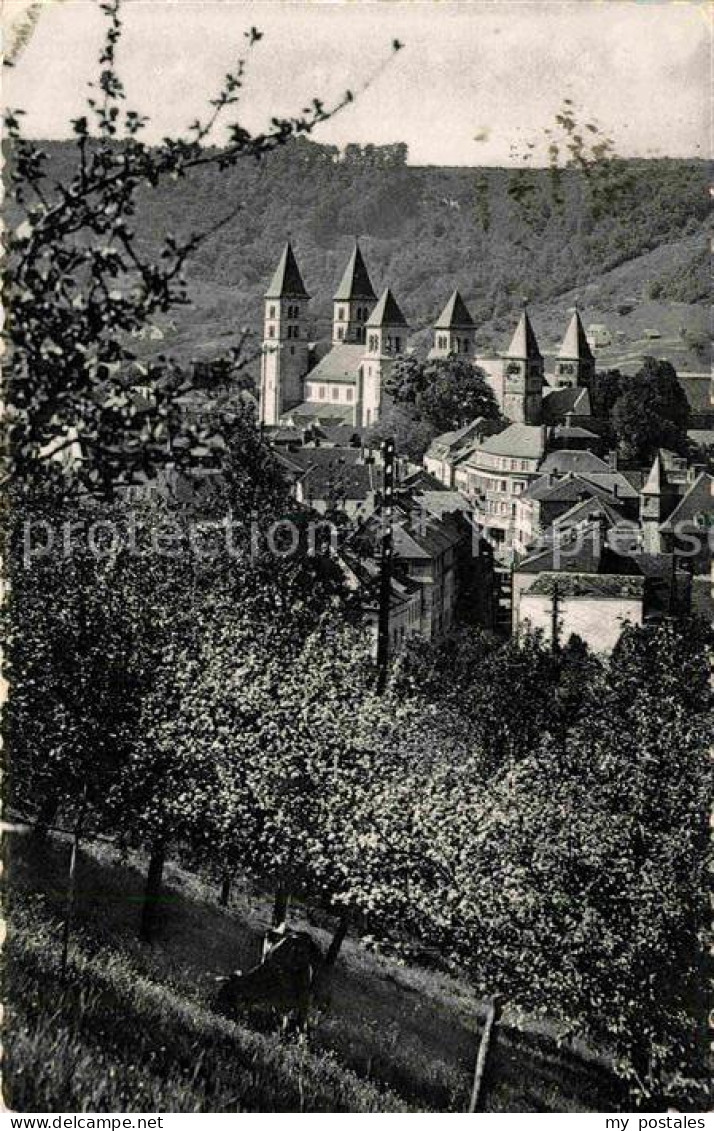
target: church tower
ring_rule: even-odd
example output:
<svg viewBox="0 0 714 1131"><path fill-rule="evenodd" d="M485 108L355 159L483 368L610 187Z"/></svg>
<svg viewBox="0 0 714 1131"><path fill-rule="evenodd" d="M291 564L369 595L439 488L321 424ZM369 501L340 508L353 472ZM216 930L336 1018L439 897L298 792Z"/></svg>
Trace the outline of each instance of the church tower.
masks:
<svg viewBox="0 0 714 1131"><path fill-rule="evenodd" d="M554 379L557 387L588 387L595 372L595 359L587 339L577 304L565 334L556 362Z"/></svg>
<svg viewBox="0 0 714 1131"><path fill-rule="evenodd" d="M391 291L387 288L382 294L367 323L366 330L366 347L360 371L362 387L362 427L368 427L376 423L380 415L383 384L396 358L406 350L408 325Z"/></svg>
<svg viewBox="0 0 714 1131"><path fill-rule="evenodd" d="M452 354L459 354L471 359L475 357L475 324L458 290L454 290L446 305L434 326L434 344L429 357L438 358L446 357Z"/></svg>
<svg viewBox="0 0 714 1131"><path fill-rule="evenodd" d="M511 422L533 425L541 423L544 364L528 314L525 303L523 310L505 358L504 379L503 413Z"/></svg>
<svg viewBox="0 0 714 1131"><path fill-rule="evenodd" d="M659 528L671 510L672 493L661 458L658 452L640 494L640 522L642 530L642 548L647 553L662 553L662 539Z"/></svg>
<svg viewBox="0 0 714 1131"><path fill-rule="evenodd" d="M265 296L264 332L261 359L260 404L260 422L271 427L279 424L282 414L303 401L304 377L308 368L308 343L305 321L309 297L303 282L291 244L287 242Z"/></svg>
<svg viewBox="0 0 714 1131"><path fill-rule="evenodd" d="M332 345L345 343L356 344L364 343L366 339L366 324L376 302L376 296L357 241L337 290L334 296Z"/></svg>

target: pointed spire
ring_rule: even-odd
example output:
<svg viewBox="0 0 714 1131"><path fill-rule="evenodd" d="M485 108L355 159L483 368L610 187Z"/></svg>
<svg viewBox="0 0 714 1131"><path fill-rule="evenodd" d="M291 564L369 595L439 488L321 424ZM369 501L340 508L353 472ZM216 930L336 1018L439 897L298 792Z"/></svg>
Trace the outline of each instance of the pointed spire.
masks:
<svg viewBox="0 0 714 1131"><path fill-rule="evenodd" d="M390 326L407 326L407 322L396 301L390 289L386 287L368 321L367 325L371 327Z"/></svg>
<svg viewBox="0 0 714 1131"><path fill-rule="evenodd" d="M358 243L357 240L344 272L342 279L334 296L334 301L347 301L354 299L376 300L376 296Z"/></svg>
<svg viewBox="0 0 714 1131"><path fill-rule="evenodd" d="M278 265L264 297L269 298L308 298L309 296L304 285L290 241L288 240L284 248Z"/></svg>
<svg viewBox="0 0 714 1131"><path fill-rule="evenodd" d="M454 328L463 329L475 328L475 323L458 290L454 290L442 312L434 325L434 329L450 329Z"/></svg>
<svg viewBox="0 0 714 1131"><path fill-rule="evenodd" d="M580 361L584 360L591 361L595 359L591 349L582 322L577 303L567 329L558 355L564 359Z"/></svg>
<svg viewBox="0 0 714 1131"><path fill-rule="evenodd" d="M527 305L524 301L522 313L507 352L508 357L521 360L540 360L542 356L527 311Z"/></svg>
<svg viewBox="0 0 714 1131"><path fill-rule="evenodd" d="M659 496L663 494L666 486L666 476L659 451L655 458L647 479L642 488L642 494Z"/></svg>

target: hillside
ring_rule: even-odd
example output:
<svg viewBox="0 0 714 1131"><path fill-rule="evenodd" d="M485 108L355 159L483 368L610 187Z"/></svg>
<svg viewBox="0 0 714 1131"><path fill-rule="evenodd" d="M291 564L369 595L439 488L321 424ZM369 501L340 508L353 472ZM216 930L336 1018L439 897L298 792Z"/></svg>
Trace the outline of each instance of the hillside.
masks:
<svg viewBox="0 0 714 1131"><path fill-rule="evenodd" d="M38 848L25 836L13 838L4 992L8 1022L4 1054L4 1099L13 1110L236 1111L464 1111L467 1103L483 1011L467 985L449 977L368 954L356 941L347 940L335 971L328 1009L319 1018L306 1047L221 1019L206 1005L215 975L255 963L272 905L248 884L236 884L228 910L217 906L215 890L200 877L171 863L156 946L149 948L134 941L144 862L99 844L86 846L80 857L77 909L70 980L64 988L58 980L58 925L69 845L56 837ZM603 1066L590 1057L557 1045L540 1024L518 1030L505 1014L495 1048L488 1111L573 1111L618 1109L618 1086ZM329 937L306 908L293 908L292 921L326 945ZM99 1076L93 1068L98 1062L113 1070Z"/></svg>
<svg viewBox="0 0 714 1131"><path fill-rule="evenodd" d="M359 235L377 289L389 283L407 314L417 345L453 288L460 287L481 330L479 349L500 349L512 312L526 294L537 310L563 317L563 308L576 292L584 303L586 320L602 321L609 307L625 299L680 304L679 323L687 326L708 300L710 290L706 222L710 208L705 161L642 160L619 163L619 185L606 209L598 214L587 189L575 173L564 174L562 207L553 199L548 170L532 170L527 207L514 201L512 172L502 169L414 167L395 160L356 158L336 161L334 149L301 139L259 163L247 163L218 175L202 168L180 182L146 192L136 221L148 251L170 231L180 238L214 223L240 204L236 219L203 245L190 269L192 307L177 312L162 341L147 343L144 353L170 351L185 360L226 350L242 325L261 326L261 296L288 233L293 240L312 300L313 336L324 334L330 325L331 298L355 235ZM72 168L73 150L68 143L46 143L51 175L63 178Z"/></svg>

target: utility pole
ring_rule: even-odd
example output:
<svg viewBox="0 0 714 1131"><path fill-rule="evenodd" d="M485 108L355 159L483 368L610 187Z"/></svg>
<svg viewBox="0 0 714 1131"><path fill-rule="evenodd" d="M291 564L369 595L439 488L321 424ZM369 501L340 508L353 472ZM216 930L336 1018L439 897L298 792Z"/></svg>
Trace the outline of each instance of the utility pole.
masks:
<svg viewBox="0 0 714 1131"><path fill-rule="evenodd" d="M554 581L553 585L551 615L551 649L554 654L558 652L559 648L559 591L558 582Z"/></svg>
<svg viewBox="0 0 714 1131"><path fill-rule="evenodd" d="M389 652L389 623L391 588L393 543L394 454L395 450L394 440L390 438L382 442L381 449L383 460L383 494L381 516L380 586L379 597L377 651L377 690L380 695L386 687Z"/></svg>

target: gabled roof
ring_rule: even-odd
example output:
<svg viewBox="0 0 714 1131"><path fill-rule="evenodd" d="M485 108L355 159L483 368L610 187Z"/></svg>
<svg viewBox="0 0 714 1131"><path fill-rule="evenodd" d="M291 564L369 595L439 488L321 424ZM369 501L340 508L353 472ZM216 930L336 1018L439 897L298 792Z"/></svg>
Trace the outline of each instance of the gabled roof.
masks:
<svg viewBox="0 0 714 1131"><path fill-rule="evenodd" d="M334 345L330 351L319 361L317 365L306 374L305 380L310 383L318 381L346 384L356 384L365 349L364 344L356 344L348 343Z"/></svg>
<svg viewBox="0 0 714 1131"><path fill-rule="evenodd" d="M346 267L340 283L334 295L334 301L348 301L352 299L376 300L376 296L358 243L356 243Z"/></svg>
<svg viewBox="0 0 714 1131"><path fill-rule="evenodd" d="M540 360L542 356L526 309L524 307L506 355L510 358L522 360Z"/></svg>
<svg viewBox="0 0 714 1131"><path fill-rule="evenodd" d="M667 479L659 451L656 455L647 479L642 488L642 494L659 496L663 494L667 487Z"/></svg>
<svg viewBox="0 0 714 1131"><path fill-rule="evenodd" d="M483 440L478 449L490 454L536 459L543 455L545 448L545 441L544 430L538 425L528 425L515 423L508 426L502 431Z"/></svg>
<svg viewBox="0 0 714 1131"><path fill-rule="evenodd" d="M485 418L479 417L457 430L441 434L433 439L426 453L427 457L443 459L453 452L463 447L469 440L478 438Z"/></svg>
<svg viewBox="0 0 714 1131"><path fill-rule="evenodd" d="M367 323L370 327L393 326L407 326L407 322L396 301L390 289L386 288L383 292Z"/></svg>
<svg viewBox="0 0 714 1131"><path fill-rule="evenodd" d="M583 495L593 498L600 498L605 499L610 497L610 493L604 488L594 484L588 480L573 473L569 473L561 476L544 475L530 484L526 490L521 494L521 498L552 502L578 502Z"/></svg>
<svg viewBox="0 0 714 1131"><path fill-rule="evenodd" d="M631 555L618 553L611 548L604 539L599 519L592 523L587 523L575 528L569 527L551 544L530 554L517 565L516 572L539 573L551 571L570 573L640 575L641 571Z"/></svg>
<svg viewBox="0 0 714 1131"><path fill-rule="evenodd" d="M582 417L592 415L591 403L588 390L583 387L571 387L555 388L546 386L543 390L542 419L547 423L553 423L562 418L569 412Z"/></svg>
<svg viewBox="0 0 714 1131"><path fill-rule="evenodd" d="M308 298L309 296L302 279L292 247L288 240L284 248L278 265L268 288L265 293L265 298Z"/></svg>
<svg viewBox="0 0 714 1131"><path fill-rule="evenodd" d="M595 518L602 518L608 527L627 527L635 531L639 530L638 524L630 520L624 519L621 513L608 500L593 492L588 498L578 501L563 514L555 518L552 525L557 528L564 528L588 522Z"/></svg>
<svg viewBox="0 0 714 1131"><path fill-rule="evenodd" d="M467 328L475 328L475 323L458 290L454 290L447 303L434 325L434 329Z"/></svg>
<svg viewBox="0 0 714 1131"><path fill-rule="evenodd" d="M660 529L665 531L674 530L683 524L695 522L699 515L710 515L710 522L714 517L714 476L706 472L702 472L689 489L665 522L661 525Z"/></svg>
<svg viewBox="0 0 714 1131"><path fill-rule="evenodd" d="M552 452L546 457L540 469L542 473L557 472L564 474L568 472L581 473L605 473L611 470L609 464L588 450L570 449L561 449Z"/></svg>
<svg viewBox="0 0 714 1131"><path fill-rule="evenodd" d="M595 359L590 347L579 313L576 307L568 326L559 352L559 358L571 360L584 360L591 361Z"/></svg>

